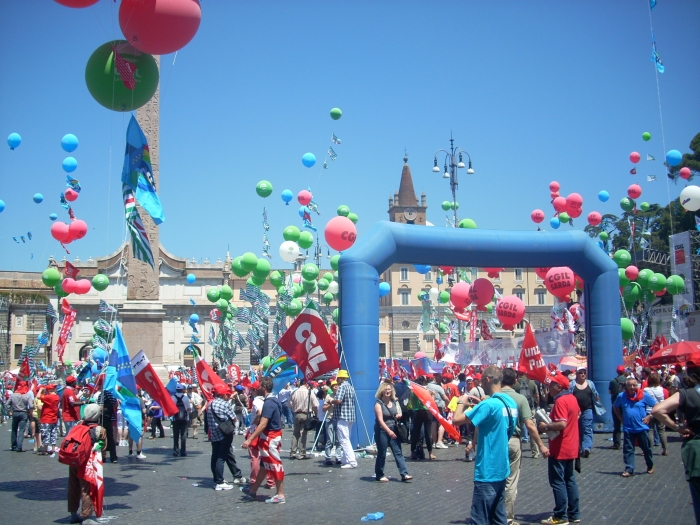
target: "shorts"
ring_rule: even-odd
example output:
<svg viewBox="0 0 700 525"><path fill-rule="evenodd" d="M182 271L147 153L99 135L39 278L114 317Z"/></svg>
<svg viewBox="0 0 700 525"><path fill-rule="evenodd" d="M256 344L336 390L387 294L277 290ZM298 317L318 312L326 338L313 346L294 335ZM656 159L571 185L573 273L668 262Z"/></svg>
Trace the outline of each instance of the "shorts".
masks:
<svg viewBox="0 0 700 525"><path fill-rule="evenodd" d="M120 430L126 430L128 426L126 421L121 410L119 410L116 417L117 427Z"/></svg>
<svg viewBox="0 0 700 525"><path fill-rule="evenodd" d="M42 444L45 446L51 446L56 445L57 441L57 429L58 425L56 423L52 424L48 423L40 423L40 429Z"/></svg>
<svg viewBox="0 0 700 525"><path fill-rule="evenodd" d="M284 470L280 455L281 449L281 444L282 430L270 430L260 434L257 445L260 452L261 461L264 467L274 480L284 480Z"/></svg>

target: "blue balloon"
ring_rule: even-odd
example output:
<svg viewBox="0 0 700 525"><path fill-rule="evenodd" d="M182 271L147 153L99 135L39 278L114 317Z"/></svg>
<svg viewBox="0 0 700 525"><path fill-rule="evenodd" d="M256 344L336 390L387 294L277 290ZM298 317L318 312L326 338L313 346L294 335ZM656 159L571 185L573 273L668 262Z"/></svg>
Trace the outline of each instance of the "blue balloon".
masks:
<svg viewBox="0 0 700 525"><path fill-rule="evenodd" d="M440 285L444 283L442 276L438 275L436 278L436 284Z"/></svg>
<svg viewBox="0 0 700 525"><path fill-rule="evenodd" d="M281 193L281 197L284 202L285 202L287 206L289 203L293 198L293 193L288 188Z"/></svg>
<svg viewBox="0 0 700 525"><path fill-rule="evenodd" d="M187 283L191 284L195 282L196 281L196 277L195 275L190 273L191 274L188 274L186 278L187 282Z"/></svg>
<svg viewBox="0 0 700 525"><path fill-rule="evenodd" d="M679 165L682 161L682 154L677 150L669 150L666 155L666 161L668 165L673 167Z"/></svg>
<svg viewBox="0 0 700 525"><path fill-rule="evenodd" d="M13 150L18 147L21 143L22 140L20 135L16 133L11 133L8 137L7 142L11 150Z"/></svg>
<svg viewBox="0 0 700 525"><path fill-rule="evenodd" d="M431 265L418 265L414 264L413 266L417 272L418 273L423 275L428 273L431 269Z"/></svg>
<svg viewBox="0 0 700 525"><path fill-rule="evenodd" d="M36 193L33 197L33 201L38 204L39 203L43 202L44 198L42 194L40 193Z"/></svg>
<svg viewBox="0 0 700 525"><path fill-rule="evenodd" d="M199 321L199 317L198 314L194 313L190 315L189 322L189 323L194 324L195 324Z"/></svg>
<svg viewBox="0 0 700 525"><path fill-rule="evenodd" d="M314 166L316 162L316 158L314 154L310 153L305 153L302 157L302 162L305 167L310 168Z"/></svg>
<svg viewBox="0 0 700 525"><path fill-rule="evenodd" d="M63 161L62 165L65 172L70 173L76 170L78 164L76 159L72 157L66 157Z"/></svg>
<svg viewBox="0 0 700 525"><path fill-rule="evenodd" d="M91 357L97 364L101 366L104 361L108 358L108 355L106 351L101 348L95 348L92 352Z"/></svg>
<svg viewBox="0 0 700 525"><path fill-rule="evenodd" d="M560 221L558 217L554 217L550 219L550 226L554 229L558 229L560 226Z"/></svg>
<svg viewBox="0 0 700 525"><path fill-rule="evenodd" d="M381 282L379 285L379 297L383 297L389 294L391 289L391 287L389 283L385 282Z"/></svg>
<svg viewBox="0 0 700 525"><path fill-rule="evenodd" d="M609 194L607 191L603 190L599 192L598 197L601 202L607 202L609 199Z"/></svg>
<svg viewBox="0 0 700 525"><path fill-rule="evenodd" d="M5 205L4 201L0 200L0 213L5 210Z"/></svg>
<svg viewBox="0 0 700 525"><path fill-rule="evenodd" d="M78 146L78 140L76 136L72 134L66 134L61 141L61 145L64 151L68 152L72 152L76 150Z"/></svg>
<svg viewBox="0 0 700 525"><path fill-rule="evenodd" d="M55 213L51 213L49 217L51 221L53 221L57 220L57 214Z"/></svg>
<svg viewBox="0 0 700 525"><path fill-rule="evenodd" d="M304 217L304 213L306 213L310 215L311 211L308 207L304 206L301 206L298 213L299 213L299 216L303 218Z"/></svg>

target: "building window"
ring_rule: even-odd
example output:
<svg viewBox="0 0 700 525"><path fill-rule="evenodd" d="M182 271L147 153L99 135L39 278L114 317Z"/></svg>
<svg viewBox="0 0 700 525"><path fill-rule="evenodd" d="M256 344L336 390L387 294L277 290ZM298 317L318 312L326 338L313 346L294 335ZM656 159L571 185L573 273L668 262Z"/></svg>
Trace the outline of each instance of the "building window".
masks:
<svg viewBox="0 0 700 525"><path fill-rule="evenodd" d="M520 322L516 325L517 330L518 329L522 329L520 330L524 329L524 321L522 321Z"/></svg>
<svg viewBox="0 0 700 525"><path fill-rule="evenodd" d="M405 320L403 321L402 322L402 329L409 329L410 325L409 321Z"/></svg>
<svg viewBox="0 0 700 525"><path fill-rule="evenodd" d="M400 292L401 298L401 304L402 306L406 306L410 305L410 294L408 290L403 290Z"/></svg>
<svg viewBox="0 0 700 525"><path fill-rule="evenodd" d="M379 357L386 357L386 343L379 343Z"/></svg>
<svg viewBox="0 0 700 525"><path fill-rule="evenodd" d="M536 292L537 296L537 304L540 305L545 305L545 293L547 293L543 290L539 290Z"/></svg>
<svg viewBox="0 0 700 525"><path fill-rule="evenodd" d="M435 338L434 334L425 334L424 336L424 340L429 343L433 343L435 339Z"/></svg>
<svg viewBox="0 0 700 525"><path fill-rule="evenodd" d="M525 299L524 298L524 289L520 288L514 290L514 295L521 300Z"/></svg>
<svg viewBox="0 0 700 525"><path fill-rule="evenodd" d="M14 347L14 357L15 359L19 359L22 351L23 345L21 344L15 344Z"/></svg>
<svg viewBox="0 0 700 525"><path fill-rule="evenodd" d="M403 282L407 282L409 279L409 271L407 267L401 267L400 270L400 281Z"/></svg>
<svg viewBox="0 0 700 525"><path fill-rule="evenodd" d="M515 278L515 282L522 282L523 280L523 273L522 268L515 268L514 270Z"/></svg>
<svg viewBox="0 0 700 525"><path fill-rule="evenodd" d="M543 278L538 275L536 275L536 282L540 283L544 282L544 278Z"/></svg>
<svg viewBox="0 0 700 525"><path fill-rule="evenodd" d="M432 277L432 271L428 271L428 272L424 274L423 280L427 282L431 282L433 280Z"/></svg>
<svg viewBox="0 0 700 525"><path fill-rule="evenodd" d="M503 293L503 290L499 287L494 287L494 294L502 297Z"/></svg>
<svg viewBox="0 0 700 525"><path fill-rule="evenodd" d="M16 316L15 321L15 326L18 327L22 327L23 323L23 317L21 316Z"/></svg>
<svg viewBox="0 0 700 525"><path fill-rule="evenodd" d="M402 339L402 351L405 353L410 353L411 349L411 343L410 345L411 340L409 338L406 338Z"/></svg>
<svg viewBox="0 0 700 525"><path fill-rule="evenodd" d="M386 319L385 317L381 317L379 320L379 326L382 327L386 327Z"/></svg>
<svg viewBox="0 0 700 525"><path fill-rule="evenodd" d="M539 328L541 329L545 329L547 324L545 319L543 318L542 317L539 321Z"/></svg>

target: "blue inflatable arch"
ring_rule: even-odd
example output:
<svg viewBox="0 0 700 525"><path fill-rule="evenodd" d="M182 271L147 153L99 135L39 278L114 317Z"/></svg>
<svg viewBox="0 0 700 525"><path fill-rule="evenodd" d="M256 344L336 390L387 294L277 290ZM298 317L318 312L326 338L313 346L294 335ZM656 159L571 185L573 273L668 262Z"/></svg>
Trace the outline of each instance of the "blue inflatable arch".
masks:
<svg viewBox="0 0 700 525"><path fill-rule="evenodd" d="M360 408L367 424L370 440L372 433L374 396L378 386L379 318L379 275L395 263L410 263L437 266L486 267L539 267L568 266L585 280L587 349L589 375L596 385L608 413L600 418L596 417L596 430L612 430L612 415L608 391L609 379L614 376L616 366L622 362L622 347L620 323L618 268L612 259L583 231L544 232L481 230L426 227L382 221L361 237L339 260L340 308L340 328L343 349ZM367 433L357 426L363 422L358 420L353 436L363 445L369 444Z"/></svg>

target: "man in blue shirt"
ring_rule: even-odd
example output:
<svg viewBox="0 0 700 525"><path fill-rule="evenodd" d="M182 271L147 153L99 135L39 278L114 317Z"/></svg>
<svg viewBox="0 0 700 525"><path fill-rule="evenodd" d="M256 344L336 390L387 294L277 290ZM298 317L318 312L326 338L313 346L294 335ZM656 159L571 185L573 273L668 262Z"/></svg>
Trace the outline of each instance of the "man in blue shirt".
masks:
<svg viewBox="0 0 700 525"><path fill-rule="evenodd" d="M652 408L657 402L653 397L638 388L638 384L636 378L627 378L624 391L618 395L613 405L613 410L622 423L624 435L623 440L623 456L625 467L622 477L630 477L634 474L635 464L635 442L637 442L642 450L647 467L647 474L653 474L654 468L651 446L648 434L649 428L648 424L652 417L651 412Z"/></svg>
<svg viewBox="0 0 700 525"><path fill-rule="evenodd" d="M474 439L478 442L474 478L474 488L471 511L471 525L507 525L505 506L505 488L506 480L510 474L510 466L508 442L516 427L518 415L517 406L511 397L501 392L502 370L495 366L489 366L482 373L482 386L489 397L476 405L465 415L465 409L470 403L468 396L464 395L459 398L457 409L453 418L453 424L457 426L470 422L476 427ZM473 446L469 444L467 451Z"/></svg>

